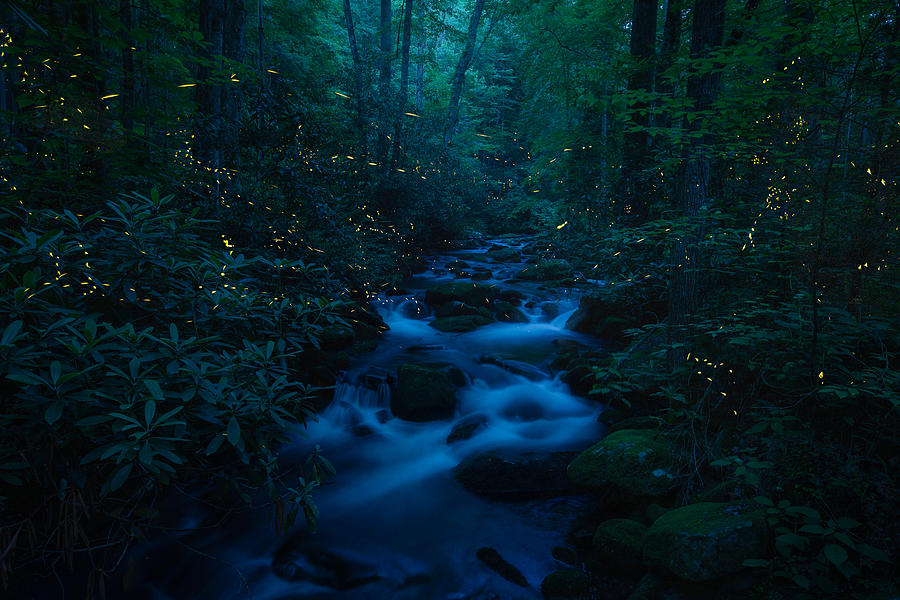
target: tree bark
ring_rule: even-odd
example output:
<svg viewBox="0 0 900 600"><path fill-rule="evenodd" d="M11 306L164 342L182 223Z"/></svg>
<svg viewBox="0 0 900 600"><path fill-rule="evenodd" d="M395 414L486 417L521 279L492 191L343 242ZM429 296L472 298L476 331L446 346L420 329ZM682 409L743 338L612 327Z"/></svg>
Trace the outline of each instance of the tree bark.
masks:
<svg viewBox="0 0 900 600"><path fill-rule="evenodd" d="M388 130L392 112L390 109L392 105L391 98L391 31L392 13L391 0L380 0L379 48L379 94L380 100L378 125L378 134L376 144L376 155L378 163L387 169L387 158L389 146Z"/></svg>
<svg viewBox="0 0 900 600"><path fill-rule="evenodd" d="M680 165L676 196L680 205L681 213L686 222L686 229L675 243L673 259L674 263L669 291L669 323L670 341L674 344L684 344L688 338L689 329L699 305L699 293L701 269L699 247L703 235L702 224L697 221L709 198L710 166L709 146L713 140L708 134L700 138L689 156ZM721 46L723 42L725 0L696 0L694 6L691 46L691 59L708 58L713 50ZM699 73L692 69L687 86L687 96L693 103L693 110L698 116L711 108L718 95L720 79L720 74L706 69ZM684 351L677 349L669 356L673 367L683 359ZM690 120L690 130L695 131L700 127L699 118Z"/></svg>
<svg viewBox="0 0 900 600"><path fill-rule="evenodd" d="M367 137L365 125L365 117L363 97L362 66L355 33L355 29L353 21L350 0L343 0L344 17L348 35L348 40L352 61L352 82L354 93L356 109L355 126L358 137L358 143L357 154L363 157L367 154Z"/></svg>
<svg viewBox="0 0 900 600"><path fill-rule="evenodd" d="M624 135L623 162L622 172L623 176L621 191L626 209L632 220L643 223L649 216L649 196L639 189L640 172L646 168L648 163L648 134L640 129L649 126L649 102L641 99L631 103L630 115L636 129L627 130ZM634 0L630 49L630 54L636 65L629 78L628 87L629 92L650 93L653 87L657 7L657 0Z"/></svg>
<svg viewBox="0 0 900 600"><path fill-rule="evenodd" d="M391 169L395 166L399 159L402 149L401 141L403 113L405 112L408 95L410 57L411 31L412 7L414 0L405 0L404 7L402 41L401 73L395 121L393 151L391 161Z"/></svg>
<svg viewBox="0 0 900 600"><path fill-rule="evenodd" d="M466 44L456 67L451 83L451 96L448 114L448 119L444 136L444 145L448 144L452 141L459 119L459 107L461 94L466 72L472 61L477 36L477 32L485 0L476 0L470 20Z"/></svg>

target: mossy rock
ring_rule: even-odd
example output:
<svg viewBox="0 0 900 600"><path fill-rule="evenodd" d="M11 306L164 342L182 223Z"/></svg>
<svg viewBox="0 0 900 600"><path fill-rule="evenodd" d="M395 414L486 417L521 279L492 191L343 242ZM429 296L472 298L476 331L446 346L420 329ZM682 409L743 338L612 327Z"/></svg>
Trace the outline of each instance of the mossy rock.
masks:
<svg viewBox="0 0 900 600"><path fill-rule="evenodd" d="M572 458L572 453L567 452L539 453L512 453L504 451L490 451L471 456L460 463L453 471L457 480L469 493L482 498L515 502L540 498L547 498L571 494L574 490L566 476L566 466Z"/></svg>
<svg viewBox="0 0 900 600"><path fill-rule="evenodd" d="M528 583L521 571L502 557L495 549L487 547L478 548L476 555L486 566L507 580L522 587L529 587Z"/></svg>
<svg viewBox="0 0 900 600"><path fill-rule="evenodd" d="M456 395L456 387L453 383L450 375L446 370L424 367L412 364L404 364L398 368L396 391L391 396L391 411L395 416L407 420L420 422L452 418L455 412L457 400Z"/></svg>
<svg viewBox="0 0 900 600"><path fill-rule="evenodd" d="M672 443L660 434L651 430L628 430L615 431L598 443L581 453L568 467L568 475L573 484L594 489L604 489L613 486L626 494L636 497L655 497L664 495L677 487L676 450Z"/></svg>
<svg viewBox="0 0 900 600"><path fill-rule="evenodd" d="M493 245L486 253L486 255L495 261L500 262L521 262L521 252L517 249L503 246Z"/></svg>
<svg viewBox="0 0 900 600"><path fill-rule="evenodd" d="M495 301L495 309L496 319L502 322L525 323L529 322L528 317L519 309L508 302L501 300Z"/></svg>
<svg viewBox="0 0 900 600"><path fill-rule="evenodd" d="M427 290L425 297L426 303L432 306L438 306L453 301L461 302L476 307L490 308L494 300L498 298L500 294L499 290L495 287L488 285L471 282L450 282L441 284Z"/></svg>
<svg viewBox="0 0 900 600"><path fill-rule="evenodd" d="M331 351L342 350L352 346L355 338L354 329L348 326L335 324L327 327L322 330L319 336L320 347L324 350Z"/></svg>
<svg viewBox="0 0 900 600"><path fill-rule="evenodd" d="M644 538L643 561L650 568L664 568L677 577L694 582L708 581L741 571L743 561L750 558L759 558L765 556L767 539L767 528L764 516L739 504L708 502L702 502L674 509L659 517L649 528Z"/></svg>
<svg viewBox="0 0 900 600"><path fill-rule="evenodd" d="M516 279L535 281L547 281L570 280L574 278L574 270L572 266L564 260L553 259L540 261L525 268L516 275Z"/></svg>
<svg viewBox="0 0 900 600"><path fill-rule="evenodd" d="M588 600L591 584L589 575L578 569L563 569L551 573L544 578L541 585L541 592L545 600Z"/></svg>
<svg viewBox="0 0 900 600"><path fill-rule="evenodd" d="M647 528L644 524L628 519L611 519L601 523L596 530L592 543L593 548L602 566L634 574L640 573L643 569L642 553L643 541Z"/></svg>
<svg viewBox="0 0 900 600"><path fill-rule="evenodd" d="M471 331L477 328L494 322L493 319L480 315L461 315L459 316L438 318L429 324L434 328L446 332L466 332Z"/></svg>
<svg viewBox="0 0 900 600"><path fill-rule="evenodd" d="M479 315L487 318L491 318L491 312L483 306L476 307L459 301L453 301L437 306L434 312L435 316L439 318L463 316L466 315Z"/></svg>

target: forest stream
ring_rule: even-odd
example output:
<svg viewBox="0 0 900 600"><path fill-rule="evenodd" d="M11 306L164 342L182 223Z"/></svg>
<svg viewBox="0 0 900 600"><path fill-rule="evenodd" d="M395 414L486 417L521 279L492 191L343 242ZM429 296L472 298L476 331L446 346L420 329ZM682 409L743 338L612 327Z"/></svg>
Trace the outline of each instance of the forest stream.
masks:
<svg viewBox="0 0 900 600"><path fill-rule="evenodd" d="M491 243L476 248L452 251L432 258L427 269L409 281L406 294L378 297L375 305L389 327L374 351L357 355L336 390L333 402L282 451L282 461L302 461L316 444L338 471L314 495L321 514L314 534L301 527L286 537L275 535L269 515L257 514L232 527L190 534L186 539L145 549L151 564L165 564L165 571L151 568L145 573L156 598L356 599L373 598L434 599L540 598L540 580L564 564L554 558L553 548L563 546L574 519L589 506L586 497L566 488L565 466L573 455L601 437L600 405L574 396L549 365L562 347L578 344L597 346L600 340L563 328L579 298L569 289L540 289L537 283L513 280L525 263L494 261L487 252ZM465 333L443 332L432 327L434 308L425 303L425 289L450 281L468 282L473 274L518 305L514 322L494 322ZM457 402L453 417L417 422L399 418L390 411L398 372L405 365L425 365L453 380ZM495 456L527 465L506 480L480 481L477 473L466 490L460 482L460 465L487 465ZM526 242L505 240L492 247L509 246L527 258ZM487 567L491 561L507 578Z"/></svg>

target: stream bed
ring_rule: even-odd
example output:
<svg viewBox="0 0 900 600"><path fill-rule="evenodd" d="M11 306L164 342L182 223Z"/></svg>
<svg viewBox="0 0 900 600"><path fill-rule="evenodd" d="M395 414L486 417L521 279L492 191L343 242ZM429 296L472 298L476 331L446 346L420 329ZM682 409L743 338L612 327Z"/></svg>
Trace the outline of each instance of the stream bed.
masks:
<svg viewBox="0 0 900 600"><path fill-rule="evenodd" d="M553 547L566 546L566 536L577 516L590 509L591 498L569 492L556 494L528 493L498 500L468 491L454 474L462 462L489 452L536 461L568 460L564 452L579 452L602 437L601 405L574 396L550 366L562 347L580 345L597 348L601 341L563 328L578 304L578 295L567 288L543 288L539 283L512 279L529 257L526 242L506 240L432 257L426 270L408 282L404 294L377 298L376 307L389 327L373 352L357 355L336 388L333 402L283 449L282 461L302 460L316 444L338 471L314 493L320 516L315 533L300 525L288 536L275 534L269 515L248 515L235 525L191 534L175 543L146 548L147 557L167 554L165 575L153 568L140 586L149 598L166 599L417 599L476 600L541 598L540 583L549 572L565 566L553 556ZM480 284L500 288L516 307L515 322L492 322L468 332L443 332L432 327L434 309L424 302L426 288L450 281L469 282L474 274ZM399 367L409 365L447 365L456 383L455 416L420 423L393 416L390 403ZM506 579L484 563L484 552L502 557L522 575ZM505 247L513 260L497 261L488 250Z"/></svg>

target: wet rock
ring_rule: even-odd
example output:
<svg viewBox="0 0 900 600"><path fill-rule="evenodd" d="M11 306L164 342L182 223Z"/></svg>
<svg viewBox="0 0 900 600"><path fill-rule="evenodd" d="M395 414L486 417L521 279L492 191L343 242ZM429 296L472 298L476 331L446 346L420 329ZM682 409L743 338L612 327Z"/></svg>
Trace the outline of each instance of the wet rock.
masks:
<svg viewBox="0 0 900 600"><path fill-rule="evenodd" d="M505 246L494 245L486 252L486 256L498 262L521 262L522 258L519 250Z"/></svg>
<svg viewBox="0 0 900 600"><path fill-rule="evenodd" d="M353 589L381 579L376 566L363 558L336 552L332 550L312 545L294 545L296 542L289 542L278 551L273 562L273 571L278 577L291 581L304 581L338 590Z"/></svg>
<svg viewBox="0 0 900 600"><path fill-rule="evenodd" d="M439 318L460 316L467 315L479 315L487 318L491 318L491 312L485 307L478 307L472 306L463 302L455 301L451 301L438 306L435 310L435 316Z"/></svg>
<svg viewBox="0 0 900 600"><path fill-rule="evenodd" d="M480 413L468 415L455 424L445 440L448 445L461 441L468 440L487 426L487 416Z"/></svg>
<svg viewBox="0 0 900 600"><path fill-rule="evenodd" d="M612 433L600 442L581 453L568 467L569 478L574 484L595 489L604 489L612 486L628 495L636 497L651 497L665 495L677 486L675 448L667 438L651 430L621 430Z"/></svg>
<svg viewBox="0 0 900 600"><path fill-rule="evenodd" d="M515 501L551 497L569 494L575 491L566 477L565 467L575 454L570 452L557 452L549 454L528 453L512 454L491 451L470 457L458 465L454 471L455 477L466 490L476 496L494 500Z"/></svg>
<svg viewBox="0 0 900 600"><path fill-rule="evenodd" d="M674 509L659 517L647 531L644 541L643 560L647 566L652 568L663 567L677 577L691 581L703 582L739 572L743 569L742 562L747 559L765 556L767 537L767 531L764 515L739 504L702 502Z"/></svg>
<svg viewBox="0 0 900 600"><path fill-rule="evenodd" d="M548 374L539 368L526 362L508 359L493 355L484 355L478 360L482 364L491 364L502 368L508 372L526 377L534 381L542 381L548 378Z"/></svg>
<svg viewBox="0 0 900 600"><path fill-rule="evenodd" d="M561 546L554 546L551 551L552 556L557 560L567 565L574 566L578 564L578 552L573 548Z"/></svg>
<svg viewBox="0 0 900 600"><path fill-rule="evenodd" d="M449 282L431 288L426 291L425 299L428 304L435 307L453 301L461 302L476 307L490 308L493 301L499 297L499 290L495 287L479 283L455 282Z"/></svg>
<svg viewBox="0 0 900 600"><path fill-rule="evenodd" d="M588 600L591 586L589 575L578 569L563 569L551 573L544 578L541 585L541 591L545 600Z"/></svg>
<svg viewBox="0 0 900 600"><path fill-rule="evenodd" d="M488 280L493 278L493 273L486 269L477 269L472 272L471 278L476 281L481 281Z"/></svg>
<svg viewBox="0 0 900 600"><path fill-rule="evenodd" d="M536 263L525 268L516 275L516 279L536 281L548 281L569 280L573 279L575 274L573 267L563 260L555 259L550 260L543 260Z"/></svg>
<svg viewBox="0 0 900 600"><path fill-rule="evenodd" d="M487 547L478 548L476 555L482 563L505 579L513 583L522 587L528 587L529 585L522 573L513 565L504 559L495 549Z"/></svg>
<svg viewBox="0 0 900 600"><path fill-rule="evenodd" d="M559 315L559 304L552 302L546 302L541 305L541 311L544 316L550 319L552 319Z"/></svg>
<svg viewBox="0 0 900 600"><path fill-rule="evenodd" d="M451 418L454 414L457 402L456 389L449 374L444 370L425 367L407 363L398 368L396 391L391 398L391 411L395 416L407 420L420 422Z"/></svg>
<svg viewBox="0 0 900 600"><path fill-rule="evenodd" d="M637 585L626 600L654 600L657 596L657 591L660 585L660 579L655 573L646 573L639 581Z"/></svg>
<svg viewBox="0 0 900 600"><path fill-rule="evenodd" d="M462 316L447 317L439 318L430 323L430 326L440 331L449 332L466 332L471 331L480 327L494 322L493 319L480 315L460 315Z"/></svg>
<svg viewBox="0 0 900 600"><path fill-rule="evenodd" d="M509 303L515 306L519 306L526 297L523 293L517 290L509 289L505 289L500 292L500 299Z"/></svg>
<svg viewBox="0 0 900 600"><path fill-rule="evenodd" d="M495 311L496 319L502 322L525 323L529 322L528 317L520 310L508 302L501 300L495 301Z"/></svg>
<svg viewBox="0 0 900 600"><path fill-rule="evenodd" d="M598 527L592 541L592 546L600 566L606 570L621 571L628 573L640 573L643 569L642 553L643 541L647 528L644 524L628 519L611 519L601 523Z"/></svg>

